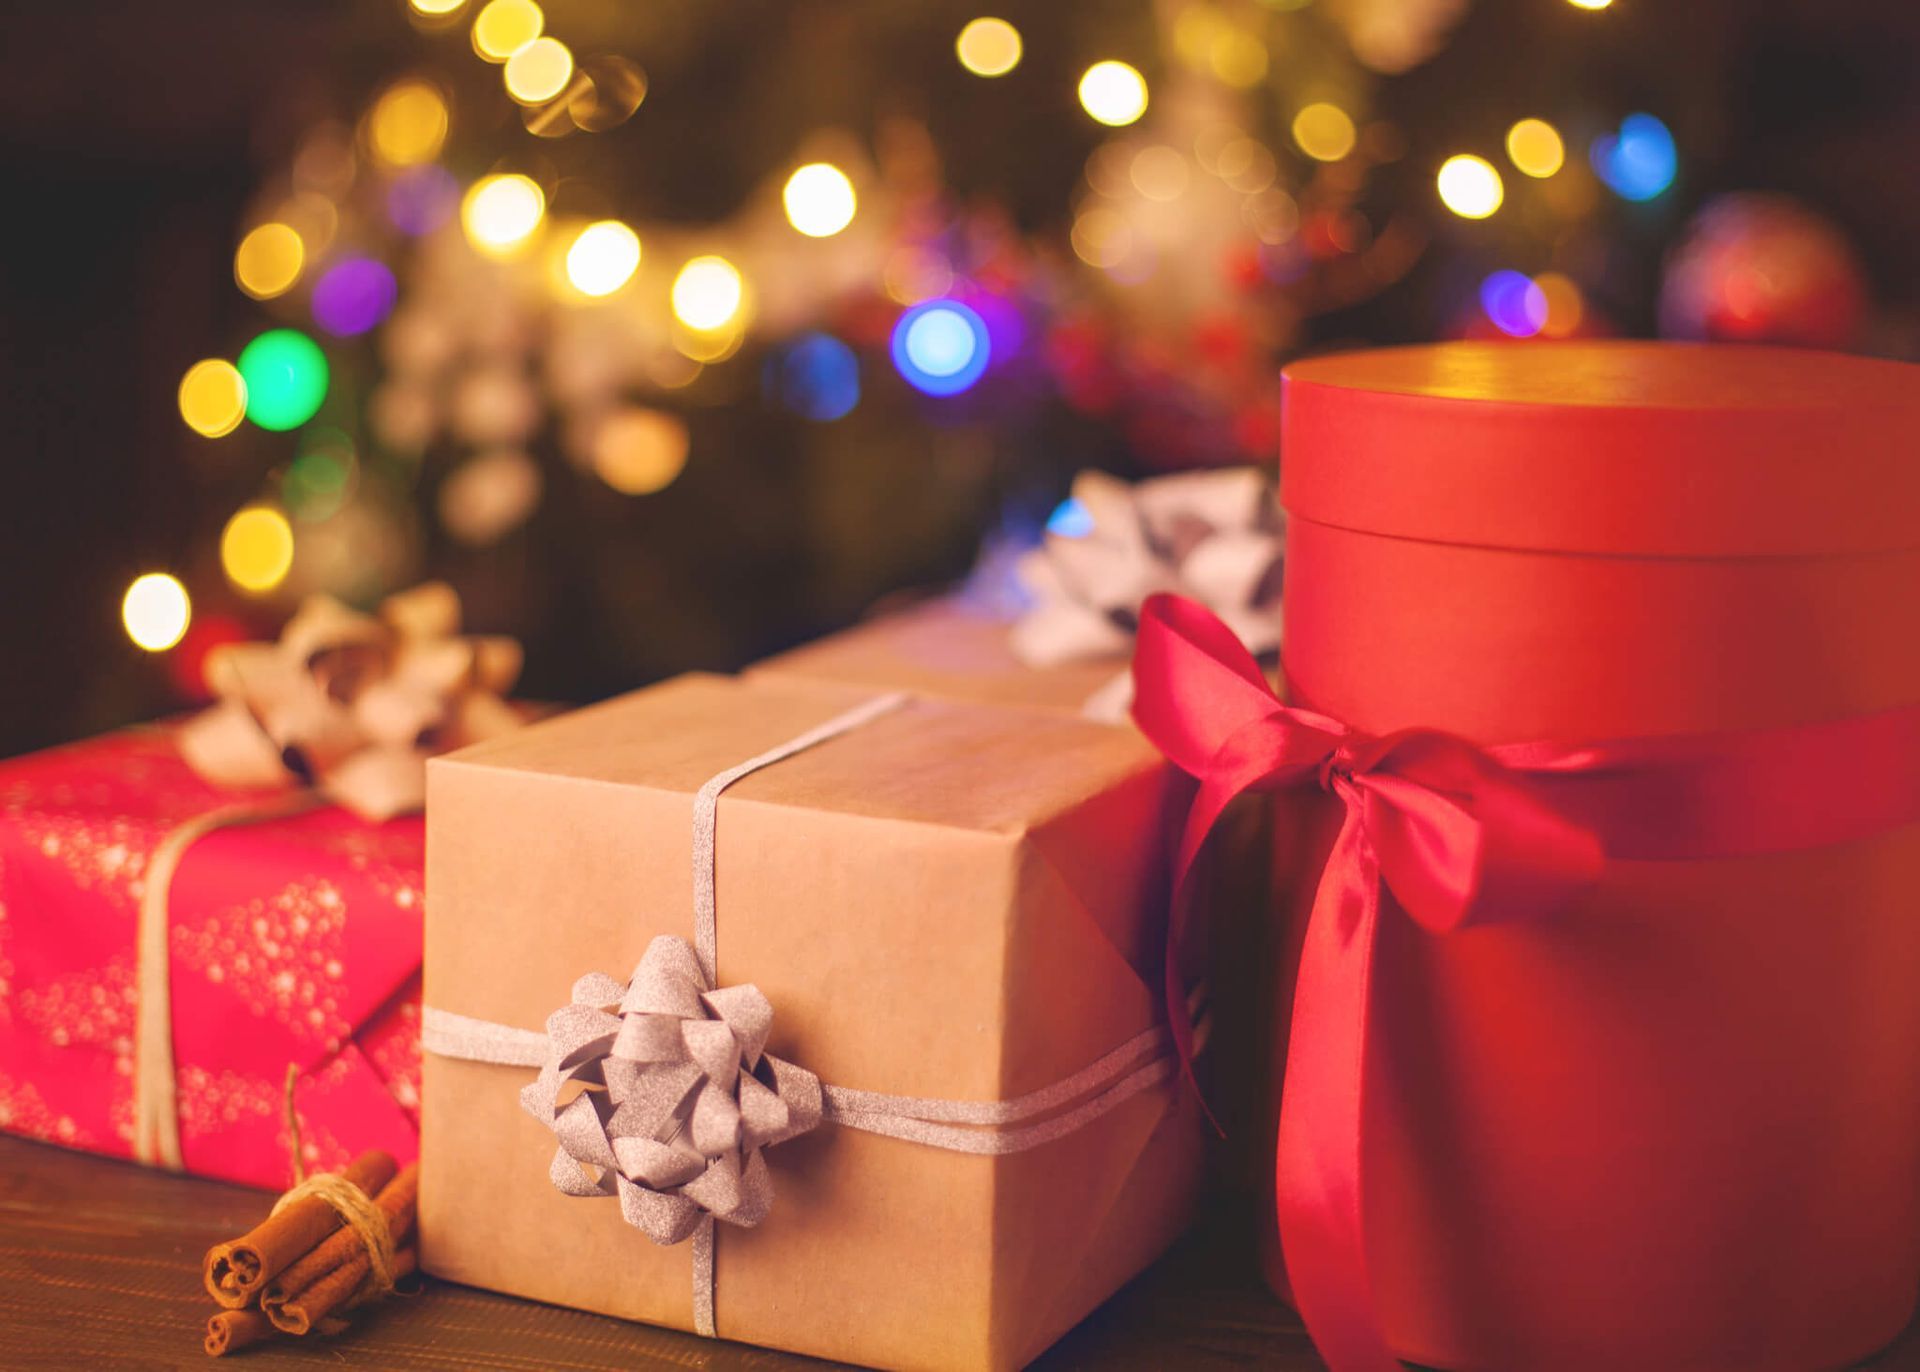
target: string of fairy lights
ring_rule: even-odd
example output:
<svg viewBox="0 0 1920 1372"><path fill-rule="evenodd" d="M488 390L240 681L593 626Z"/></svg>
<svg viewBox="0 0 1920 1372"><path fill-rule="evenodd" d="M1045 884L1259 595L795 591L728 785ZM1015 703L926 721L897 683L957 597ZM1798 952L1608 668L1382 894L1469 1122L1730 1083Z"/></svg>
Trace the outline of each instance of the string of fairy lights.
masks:
<svg viewBox="0 0 1920 1372"><path fill-rule="evenodd" d="M423 244L448 231L480 262L539 268L561 309L639 300L648 251L683 252L685 236L655 235L619 218L557 219L541 180L523 171L492 170L464 184L443 164L455 111L438 81L410 74L381 89L354 129L304 147L294 165L294 193L243 233L233 255L233 277L242 293L282 316L232 357L196 360L179 382L178 413L194 434L217 440L247 425L301 435L299 453L280 475L278 492L237 509L220 533L217 560L228 585L247 596L270 596L288 581L304 525L338 513L354 481L354 442L336 428L312 427L334 384L328 354L314 333L344 341L372 333L393 317L403 286L380 252L341 246L340 221L364 164L376 178L387 230ZM1067 242L1077 260L1124 283L1133 235L1124 207L1102 191L1112 154L1125 153L1120 179L1145 202L1179 200L1198 174L1213 176L1237 193L1256 248L1317 253L1357 252L1357 237L1338 211L1309 221L1308 203L1277 184L1277 150L1224 123L1201 128L1189 148L1162 141L1110 143L1087 166L1094 192L1075 209ZM607 131L630 117L646 97L645 74L621 56L577 58L534 0L485 0L465 19L470 0L404 0L414 24L432 35L464 28L475 57L499 69L500 87L532 135ZM884 351L901 378L935 401L971 390L997 361L989 300L961 291L950 264L902 249L870 265L897 309ZM660 312L683 371L657 384L670 387L734 356L754 318L757 292L772 284L727 251L688 251L663 274L664 298L643 307ZM1551 184L1573 165L1562 130L1531 113L1506 129L1503 147L1453 152L1434 168L1433 191L1444 210L1469 223L1495 216L1510 196L1501 161L1524 180ZM629 405L606 414L594 433L590 469L616 492L642 497L669 486L689 459L686 425L668 412ZM1489 274L1479 292L1486 322L1511 337L1565 337L1581 330L1587 309L1580 286L1563 272ZM834 240L861 222L871 173L821 156L791 167L777 198L786 229L801 240ZM1186 63L1230 91L1249 91L1270 79L1270 47L1207 0L1192 0L1174 26L1173 45ZM1590 144L1591 174L1625 200L1653 199L1673 182L1678 163L1671 134L1654 115L1633 112ZM813 331L796 336L781 361L781 385L798 414L829 423L859 403L858 357L841 339ZM1283 126L1297 155L1340 187L1339 169L1378 161L1379 132L1333 97L1304 101ZM156 653L179 645L192 623L192 598L178 576L153 570L132 581L121 604L125 631L137 646ZM443 500L469 490L475 526L504 522L538 495L538 473L508 453L483 452L446 483ZM1144 73L1119 57L1095 55L1076 82L1080 110L1102 128L1131 132L1155 103ZM978 16L955 35L953 57L971 76L994 81L1017 71L1026 53L1022 32L1004 17ZM1563 0L1577 10L1605 11L1614 0ZM285 307L304 298L311 330ZM1294 12L1312 0L1284 0L1269 9Z"/></svg>

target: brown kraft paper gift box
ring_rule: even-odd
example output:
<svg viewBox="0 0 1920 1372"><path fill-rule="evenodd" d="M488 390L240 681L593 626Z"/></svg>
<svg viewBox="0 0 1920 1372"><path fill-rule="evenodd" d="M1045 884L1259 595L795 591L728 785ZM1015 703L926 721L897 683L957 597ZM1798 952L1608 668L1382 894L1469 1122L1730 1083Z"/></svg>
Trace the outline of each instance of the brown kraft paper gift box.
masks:
<svg viewBox="0 0 1920 1372"><path fill-rule="evenodd" d="M1213 991L1214 1047L1198 1072L1221 1133L1213 1135L1215 1185L1238 1202L1270 1199L1274 1157L1261 1140L1270 1140L1281 1061L1272 1016L1286 1013L1289 978L1274 982L1269 969L1291 965L1293 937L1275 925L1274 911L1289 908L1279 895L1290 890L1297 870L1274 855L1275 811L1271 797L1250 794L1237 800L1214 840L1206 873L1208 918L1194 931L1210 948L1188 956L1205 959ZM750 680L774 679L913 691L952 699L1076 716L1130 666L1128 656L1114 655L1041 666L1023 664L1011 646L1012 621L957 593L882 612L852 627L760 662L746 672Z"/></svg>
<svg viewBox="0 0 1920 1372"><path fill-rule="evenodd" d="M1136 734L1060 716L917 699L844 735L746 776L720 800L717 857L718 983L755 983L774 1007L769 1050L840 1086L943 1099L1002 1101L1062 1080L1163 1019L1157 974L1173 781ZM1167 1080L1070 1134L1027 1152L981 1157L857 1131L832 1122L766 1151L776 1198L758 1228L717 1227L715 1310L719 1336L877 1366L997 1369L1025 1364L1167 1246L1190 1216L1204 1148L1192 1090ZM706 780L873 695L870 691L689 676L435 761L430 768L426 1004L525 1030L539 1027L589 970L625 977L655 934L692 938L692 798ZM662 1325L691 1329L692 1245L660 1247L623 1221L617 1200L564 1197L547 1180L555 1138L518 1103L531 1070L427 1055L420 1209L423 1267L454 1280Z"/></svg>

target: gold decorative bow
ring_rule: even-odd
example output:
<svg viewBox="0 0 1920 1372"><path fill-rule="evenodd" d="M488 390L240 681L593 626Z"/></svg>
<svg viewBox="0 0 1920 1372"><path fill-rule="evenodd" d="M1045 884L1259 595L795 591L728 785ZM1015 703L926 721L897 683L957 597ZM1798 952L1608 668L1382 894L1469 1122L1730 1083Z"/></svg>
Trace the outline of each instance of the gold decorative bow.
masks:
<svg viewBox="0 0 1920 1372"><path fill-rule="evenodd" d="M227 645L209 655L206 678L221 700L182 728L179 744L186 761L207 780L233 787L305 785L368 820L379 821L423 805L426 757L507 731L519 722L502 697L519 675L521 647L511 638L461 636L459 596L445 583L429 582L386 599L375 616L357 613L329 596L310 597L287 624L277 642Z"/></svg>
<svg viewBox="0 0 1920 1372"><path fill-rule="evenodd" d="M521 1091L522 1105L559 1138L549 1177L561 1192L574 1196L619 1195L623 1216L657 1243L672 1246L693 1235L707 1216L742 1227L757 1226L770 1209L774 1187L761 1150L814 1129L824 1118L823 1091L815 1074L764 1052L773 1010L752 984L712 989L690 944L675 936L654 937L627 985L598 972L576 981L569 1004L547 1018L549 1049L538 1078ZM570 1080L589 1085L562 1107L558 1093Z"/></svg>
<svg viewBox="0 0 1920 1372"><path fill-rule="evenodd" d="M1087 518L1085 531L1049 533L1042 547L1021 560L1018 576L1035 602L1012 627L1011 648L1025 664L1036 667L1131 654L1141 604L1152 594L1169 591L1201 602L1223 619L1256 655L1277 650L1281 634L1280 588L1285 546L1283 520L1266 476L1252 467L1171 475L1133 485L1101 472L1084 471L1075 479L1071 494ZM1097 719L1123 719L1130 696L1130 679L1124 672L1087 702L1086 712Z"/></svg>

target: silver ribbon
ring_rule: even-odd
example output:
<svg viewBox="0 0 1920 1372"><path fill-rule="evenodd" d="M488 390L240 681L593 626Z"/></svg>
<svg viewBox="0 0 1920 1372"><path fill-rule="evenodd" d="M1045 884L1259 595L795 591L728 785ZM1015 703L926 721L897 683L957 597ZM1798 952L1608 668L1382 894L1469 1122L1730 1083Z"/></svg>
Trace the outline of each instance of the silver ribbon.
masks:
<svg viewBox="0 0 1920 1372"><path fill-rule="evenodd" d="M1084 531L1049 533L1041 547L1020 560L1018 577L1034 603L1011 628L1010 645L1021 662L1036 668L1131 654L1140 605L1155 592L1172 592L1200 601L1226 621L1256 655L1277 651L1281 633L1280 589L1285 547L1284 526L1267 477L1254 468L1181 473L1131 484L1095 470L1082 472L1073 482L1072 497L1087 517ZM1131 677L1124 670L1085 702L1083 714L1106 723L1123 720L1131 701Z"/></svg>
<svg viewBox="0 0 1920 1372"><path fill-rule="evenodd" d="M665 934L653 939L628 983L594 972L575 982L570 1004L549 1016L544 1032L524 1030L428 1007L423 1014L423 1047L438 1056L539 1070L520 1095L523 1106L557 1135L549 1179L567 1196L618 1196L624 1218L658 1244L693 1240L693 1306L696 1332L714 1337L714 1223L756 1226L771 1208L774 1186L762 1151L827 1123L957 1152L996 1155L1025 1151L1066 1136L1172 1076L1178 1063L1166 1028L1148 1028L1067 1078L1002 1102L909 1097L823 1084L813 1073L765 1052L774 1011L754 986L716 987L715 851L719 794L741 777L860 726L908 700L898 693L868 702L711 779L695 796L693 862L696 943ZM1203 989L1196 989L1187 1005L1200 1046L1208 1028ZM563 1106L559 1097L571 1082L583 1088Z"/></svg>

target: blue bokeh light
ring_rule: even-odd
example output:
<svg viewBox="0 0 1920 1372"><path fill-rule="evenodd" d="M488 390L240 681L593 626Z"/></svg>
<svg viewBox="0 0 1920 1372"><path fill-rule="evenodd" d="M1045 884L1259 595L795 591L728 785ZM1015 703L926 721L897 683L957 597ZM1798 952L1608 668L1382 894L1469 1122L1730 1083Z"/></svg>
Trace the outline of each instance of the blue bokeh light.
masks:
<svg viewBox="0 0 1920 1372"><path fill-rule="evenodd" d="M992 351L986 326L979 313L958 301L944 298L926 301L905 312L896 323L891 340L892 360L903 377L918 390L933 396L950 396L969 390L984 374Z"/></svg>
<svg viewBox="0 0 1920 1372"><path fill-rule="evenodd" d="M1526 338L1536 336L1545 325L1548 315L1548 302L1544 292L1530 277L1518 271L1504 270L1492 273L1483 282L1480 291L1481 304L1488 318L1501 332L1516 338Z"/></svg>
<svg viewBox="0 0 1920 1372"><path fill-rule="evenodd" d="M1596 138L1589 154L1596 173L1615 193L1628 200L1645 201L1657 197L1671 186L1677 174L1677 150L1672 134L1662 121L1650 114L1636 112L1623 118L1618 133Z"/></svg>
<svg viewBox="0 0 1920 1372"><path fill-rule="evenodd" d="M1057 506L1047 520L1046 529L1049 534L1069 538L1085 538L1093 532L1094 522L1092 515L1083 502L1076 498L1070 497Z"/></svg>
<svg viewBox="0 0 1920 1372"><path fill-rule="evenodd" d="M764 378L768 395L804 418L819 422L835 421L853 410L860 400L859 363L853 351L843 341L822 332L809 332L801 335L788 347L768 360Z"/></svg>

